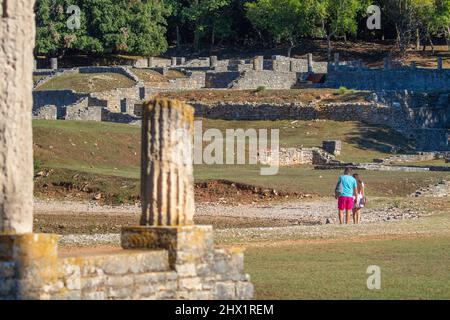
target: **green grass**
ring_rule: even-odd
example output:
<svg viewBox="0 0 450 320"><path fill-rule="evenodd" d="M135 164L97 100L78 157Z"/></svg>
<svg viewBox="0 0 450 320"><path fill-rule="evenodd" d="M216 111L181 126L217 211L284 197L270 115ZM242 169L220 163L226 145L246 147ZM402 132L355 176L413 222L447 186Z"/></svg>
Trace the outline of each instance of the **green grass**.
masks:
<svg viewBox="0 0 450 320"><path fill-rule="evenodd" d="M135 85L135 82L131 79L121 74L113 73L74 73L70 74L64 74L53 78L37 88L36 89L37 91L56 90L72 90L85 93L98 92L112 90L116 88L129 88Z"/></svg>
<svg viewBox="0 0 450 320"><path fill-rule="evenodd" d="M254 247L246 250L246 272L252 275L252 280L255 286L257 299L450 299L450 237L432 237L419 239L370 241L366 242L348 242L323 244L317 243L283 245L264 247ZM368 290L366 284L367 277L366 270L369 265L378 265L381 269L381 290Z"/></svg>
<svg viewBox="0 0 450 320"><path fill-rule="evenodd" d="M38 161L40 167L63 169L99 175L135 179L139 179L140 153L140 128L135 126L109 123L66 121L55 121L35 120L33 124L35 161ZM382 136L386 128L369 127L356 123L325 121L327 122L306 122L293 124L289 121L237 121L205 120L204 129L213 127L222 130L229 128L280 128L281 144L287 147L302 144L306 146L319 146L322 140L334 137L343 139L344 143L343 160L367 160L388 155L378 150L394 140L401 144L400 137L393 134L389 142L385 136L386 141L376 141L365 137L365 129ZM260 176L260 166L240 165L196 165L194 178L198 181L224 179L288 191L298 191L323 195L332 194L335 181L340 172L312 170L312 166L282 167L276 176ZM361 173L372 196L404 196L411 193L420 187L437 181L445 177L449 178L450 173L434 172L380 172L369 171Z"/></svg>

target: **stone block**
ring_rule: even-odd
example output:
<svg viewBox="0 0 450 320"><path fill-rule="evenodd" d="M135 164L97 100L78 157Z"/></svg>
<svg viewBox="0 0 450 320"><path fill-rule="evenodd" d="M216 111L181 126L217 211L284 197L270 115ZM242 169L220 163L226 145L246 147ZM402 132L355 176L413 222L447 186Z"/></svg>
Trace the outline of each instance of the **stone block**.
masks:
<svg viewBox="0 0 450 320"><path fill-rule="evenodd" d="M232 282L218 282L216 283L215 292L215 298L219 300L231 300L236 299L236 287L234 283Z"/></svg>
<svg viewBox="0 0 450 320"><path fill-rule="evenodd" d="M328 141L323 141L322 146L325 151L333 155L337 156L341 154L342 146L342 142L339 140L326 140Z"/></svg>
<svg viewBox="0 0 450 320"><path fill-rule="evenodd" d="M163 249L168 250L169 258L169 263L172 268L179 264L194 263L204 260L213 249L213 238L212 227L208 226L193 226L171 227L151 227L142 226L138 227L127 227L122 229L121 244L124 249ZM181 251L183 253L182 257L178 256Z"/></svg>
<svg viewBox="0 0 450 320"><path fill-rule="evenodd" d="M248 282L240 282L236 283L236 299L241 300L249 300L253 298L254 294L254 287L252 283Z"/></svg>

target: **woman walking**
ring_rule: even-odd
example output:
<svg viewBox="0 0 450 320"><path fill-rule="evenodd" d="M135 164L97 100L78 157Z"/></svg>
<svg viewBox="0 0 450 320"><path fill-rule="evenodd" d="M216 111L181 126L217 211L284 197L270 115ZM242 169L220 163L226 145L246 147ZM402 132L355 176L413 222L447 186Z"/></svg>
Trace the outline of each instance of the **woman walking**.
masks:
<svg viewBox="0 0 450 320"><path fill-rule="evenodd" d="M366 203L365 189L365 185L363 181L360 179L358 174L354 174L353 177L356 179L357 183L357 193L355 201L355 205L353 209L353 221L355 224L359 224L361 220L361 209L365 207Z"/></svg>

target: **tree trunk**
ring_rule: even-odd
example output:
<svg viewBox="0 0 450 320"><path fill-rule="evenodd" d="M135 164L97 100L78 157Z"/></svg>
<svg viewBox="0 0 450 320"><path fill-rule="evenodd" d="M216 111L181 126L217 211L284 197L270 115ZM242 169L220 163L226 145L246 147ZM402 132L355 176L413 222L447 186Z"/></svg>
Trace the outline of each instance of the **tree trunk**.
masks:
<svg viewBox="0 0 450 320"><path fill-rule="evenodd" d="M197 52L199 48L200 33L198 29L196 28L194 32L194 36L193 45L194 51Z"/></svg>
<svg viewBox="0 0 450 320"><path fill-rule="evenodd" d="M214 24L212 28L211 41L211 51L213 50L215 43L215 27Z"/></svg>
<svg viewBox="0 0 450 320"><path fill-rule="evenodd" d="M429 39L430 45L432 49L432 55L436 54L435 53L434 43L433 42L431 36L429 36Z"/></svg>
<svg viewBox="0 0 450 320"><path fill-rule="evenodd" d="M181 36L180 34L179 27L180 26L176 25L176 45L178 48L181 44Z"/></svg>
<svg viewBox="0 0 450 320"><path fill-rule="evenodd" d="M416 49L417 51L420 50L421 43L420 40L420 32L418 28L416 30Z"/></svg>
<svg viewBox="0 0 450 320"><path fill-rule="evenodd" d="M327 61L331 61L331 35L329 34L327 34Z"/></svg>
<svg viewBox="0 0 450 320"><path fill-rule="evenodd" d="M293 41L290 41L287 53L287 55L290 59L291 55L292 49L294 46L294 45Z"/></svg>

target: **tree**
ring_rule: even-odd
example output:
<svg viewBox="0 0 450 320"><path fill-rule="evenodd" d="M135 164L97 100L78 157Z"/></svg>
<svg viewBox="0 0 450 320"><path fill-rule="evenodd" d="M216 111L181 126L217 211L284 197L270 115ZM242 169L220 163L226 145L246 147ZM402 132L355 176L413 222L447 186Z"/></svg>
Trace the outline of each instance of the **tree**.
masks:
<svg viewBox="0 0 450 320"><path fill-rule="evenodd" d="M120 53L146 55L154 55L163 52L167 49L167 43L165 35L166 29L166 17L170 12L163 1L151 0L130 1L126 0L38 0L35 5L37 33L36 53L52 56L62 56L68 51L96 54L107 53ZM77 5L81 10L81 24L79 29L71 30L67 25L67 21L71 15L65 12L70 5Z"/></svg>
<svg viewBox="0 0 450 320"><path fill-rule="evenodd" d="M327 41L327 52L328 60L331 60L331 41L332 37L344 37L348 34L352 35L356 35L358 27L358 16L366 10L368 4L367 1L357 0L317 0L316 13L326 37Z"/></svg>
<svg viewBox="0 0 450 320"><path fill-rule="evenodd" d="M289 46L287 55L291 57L291 51L301 38L311 35L314 27L314 0L258 0L255 2L246 3L247 15L255 28L261 30L270 34L277 43L287 43Z"/></svg>
<svg viewBox="0 0 450 320"><path fill-rule="evenodd" d="M181 12L181 16L184 21L192 25L194 35L193 38L193 47L195 51L198 51L200 39L207 33L210 28L213 34L212 38L214 39L214 34L217 30L218 24L222 21L221 25L223 28L222 10L231 4L231 0L190 0L187 6L182 7ZM217 20L211 19L214 17L221 18Z"/></svg>
<svg viewBox="0 0 450 320"><path fill-rule="evenodd" d="M431 33L438 36L442 35L446 40L449 51L450 51L450 0L434 0L433 7L434 11L430 12L431 20Z"/></svg>

